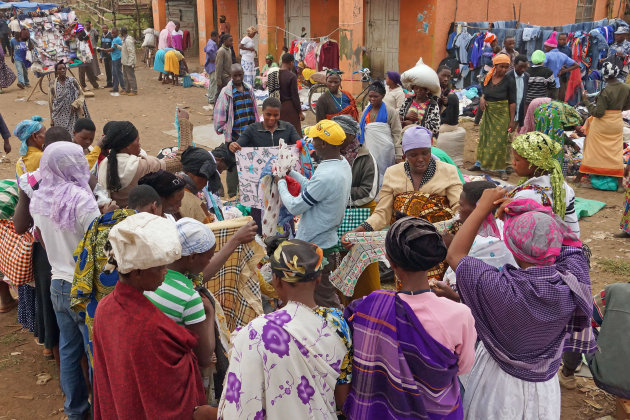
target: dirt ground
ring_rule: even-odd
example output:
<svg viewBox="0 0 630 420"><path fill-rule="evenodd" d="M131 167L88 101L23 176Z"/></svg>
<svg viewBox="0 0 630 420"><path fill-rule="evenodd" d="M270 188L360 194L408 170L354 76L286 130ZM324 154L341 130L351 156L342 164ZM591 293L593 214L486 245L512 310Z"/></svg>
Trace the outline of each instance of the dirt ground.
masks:
<svg viewBox="0 0 630 420"><path fill-rule="evenodd" d="M0 315L0 420L48 418L63 419L63 398L58 385L58 371L54 362L44 360L41 355L42 347L36 345L30 333L21 331L17 319L17 313L15 309L10 313ZM162 132L173 129L175 106L186 108L194 125L210 124L211 112L202 108L207 104L203 89L165 86L157 82L157 75L140 64L137 73L139 93L136 97L112 97L107 90L95 90L95 98L87 98L88 108L99 133L105 123L111 120L131 120L140 131L141 145L150 154L155 154L163 147L177 145L177 139ZM599 191L579 186L576 190L577 196L606 202L606 207L594 216L580 221L583 239L591 248L593 254L591 278L593 293L601 290L606 284L627 280L627 271L630 267L630 241L613 238L612 234L618 230L623 198L621 193ZM580 379L581 388L574 391L562 391L562 419L595 419L614 413L614 398L598 390L590 379ZM29 91L19 90L15 85L0 95L0 111L11 131L20 120L36 115L48 118L47 98L41 92L37 91L30 102L24 102ZM463 121L461 125L467 129L465 168L472 162L477 145L478 131L470 121ZM19 146L17 139L12 137L13 152L0 163L0 178L13 178ZM52 379L43 385L36 385L37 374L48 373ZM310 111L307 115L307 124L315 121ZM513 175L510 181L514 183L518 180Z"/></svg>

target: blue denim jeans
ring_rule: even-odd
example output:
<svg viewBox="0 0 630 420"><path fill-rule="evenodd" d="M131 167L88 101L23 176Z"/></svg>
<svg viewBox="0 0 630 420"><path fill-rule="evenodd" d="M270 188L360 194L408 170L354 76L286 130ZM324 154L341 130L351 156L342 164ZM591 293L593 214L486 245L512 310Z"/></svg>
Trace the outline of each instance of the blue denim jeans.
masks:
<svg viewBox="0 0 630 420"><path fill-rule="evenodd" d="M17 71L18 82L23 84L24 85L30 84L29 83L28 74L28 70L26 67L25 63L17 60L15 60L16 71Z"/></svg>
<svg viewBox="0 0 630 420"><path fill-rule="evenodd" d="M121 90L125 90L123 78L123 74L121 60L112 60L112 75L113 91L118 92L119 90L119 85Z"/></svg>
<svg viewBox="0 0 630 420"><path fill-rule="evenodd" d="M62 390L66 397L64 405L64 410L69 420L82 420L90 408L88 400L88 386L85 381L81 365L81 360L85 353L84 343L81 326L84 325L84 320L70 308L70 295L72 283L58 279L53 279L51 285L51 298L60 332L59 350L60 356L60 380Z"/></svg>

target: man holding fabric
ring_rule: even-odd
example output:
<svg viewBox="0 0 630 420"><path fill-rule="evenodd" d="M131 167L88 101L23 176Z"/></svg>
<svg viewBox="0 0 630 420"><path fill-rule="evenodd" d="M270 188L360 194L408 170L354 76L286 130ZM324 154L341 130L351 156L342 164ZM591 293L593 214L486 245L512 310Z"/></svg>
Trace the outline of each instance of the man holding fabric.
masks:
<svg viewBox="0 0 630 420"><path fill-rule="evenodd" d="M350 166L340 152L346 136L339 124L329 120L322 120L306 132L306 136L312 137L316 152L322 160L310 181L294 170L288 174L301 184L299 196L295 197L289 192L285 178L277 179L278 187L282 202L292 215L302 215L296 235L296 239L314 243L324 250L324 256L329 260L322 273L321 283L315 288L315 301L319 306L338 308L340 304L335 288L329 281L330 273L336 269L340 261L337 230L343 219L346 205L350 197L352 174Z"/></svg>
<svg viewBox="0 0 630 420"><path fill-rule="evenodd" d="M546 55L545 62L544 64L553 71L554 76L556 83L556 90L552 98L558 98L558 90L560 87L560 76L579 68L579 64L565 54L558 50L558 42L556 38L556 32L554 31L548 40L544 42L544 47ZM562 96L559 100L565 100Z"/></svg>

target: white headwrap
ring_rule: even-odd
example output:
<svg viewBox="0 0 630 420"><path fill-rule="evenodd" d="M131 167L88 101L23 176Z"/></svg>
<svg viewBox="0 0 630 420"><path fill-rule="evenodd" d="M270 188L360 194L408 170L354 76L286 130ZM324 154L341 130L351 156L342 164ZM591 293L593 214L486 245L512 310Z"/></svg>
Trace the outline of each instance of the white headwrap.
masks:
<svg viewBox="0 0 630 420"><path fill-rule="evenodd" d="M216 240L214 234L210 228L204 224L192 218L185 217L176 222L176 226L182 248L181 256L188 256L194 254L200 254L208 251L216 244Z"/></svg>
<svg viewBox="0 0 630 420"><path fill-rule="evenodd" d="M143 270L167 265L181 258L182 249L176 227L174 223L164 218L144 212L130 216L112 228L108 238L112 248L119 273L125 274L135 270Z"/></svg>

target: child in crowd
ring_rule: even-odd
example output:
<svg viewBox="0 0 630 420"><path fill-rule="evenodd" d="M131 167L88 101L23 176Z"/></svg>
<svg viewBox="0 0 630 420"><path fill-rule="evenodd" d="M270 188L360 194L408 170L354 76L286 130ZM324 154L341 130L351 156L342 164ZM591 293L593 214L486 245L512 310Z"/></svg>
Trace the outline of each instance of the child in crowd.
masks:
<svg viewBox="0 0 630 420"><path fill-rule="evenodd" d="M85 154L91 171L95 168L102 149L103 136L98 140L96 145L92 146L95 137L96 127L92 120L85 118L78 118L75 124L73 132L73 142L79 145L83 148Z"/></svg>

